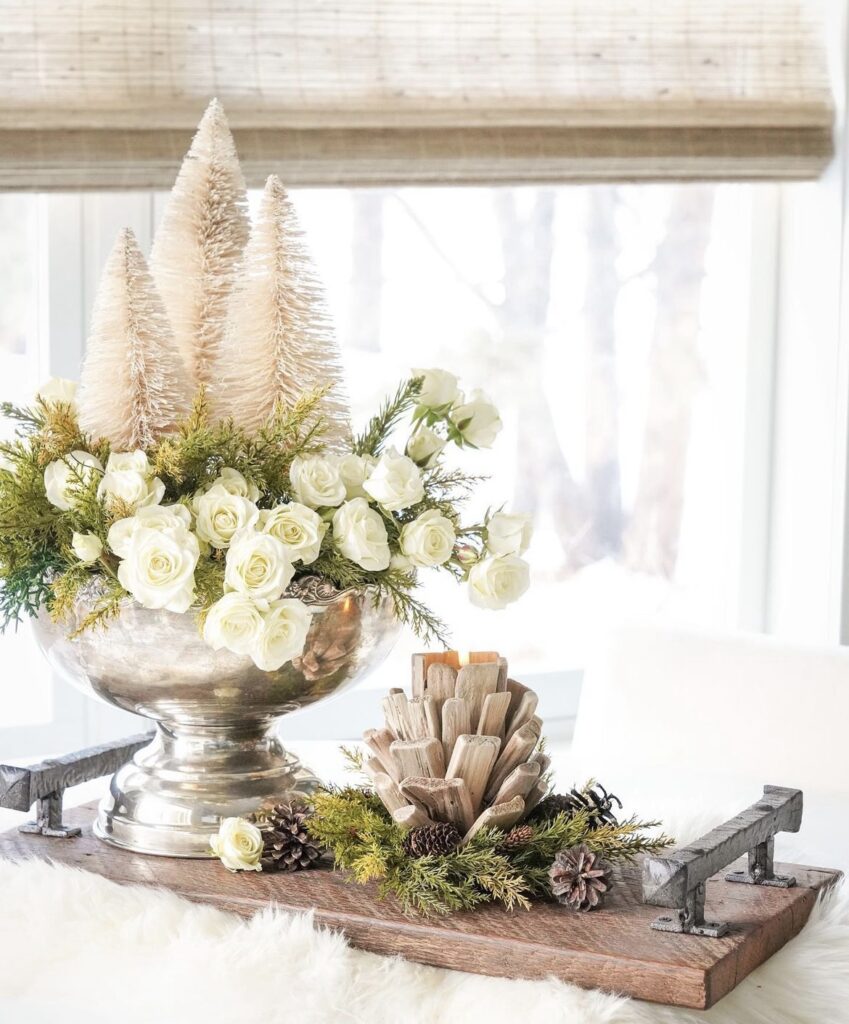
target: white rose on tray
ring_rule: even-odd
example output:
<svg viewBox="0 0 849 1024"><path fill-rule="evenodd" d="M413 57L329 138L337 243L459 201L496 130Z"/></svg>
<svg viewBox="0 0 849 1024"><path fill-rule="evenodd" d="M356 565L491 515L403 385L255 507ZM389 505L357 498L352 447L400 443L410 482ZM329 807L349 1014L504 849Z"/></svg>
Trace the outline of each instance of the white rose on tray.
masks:
<svg viewBox="0 0 849 1024"><path fill-rule="evenodd" d="M218 549L228 548L236 533L254 525L258 521L259 513L255 504L246 497L230 491L220 484L215 484L206 492L196 497L193 501L196 517L196 529L199 539Z"/></svg>
<svg viewBox="0 0 849 1024"><path fill-rule="evenodd" d="M392 447L382 454L363 487L367 494L388 511L399 511L418 503L424 496L424 489L420 470L412 460Z"/></svg>
<svg viewBox="0 0 849 1024"><path fill-rule="evenodd" d="M82 450L74 450L63 458L49 463L44 472L44 480L46 495L49 502L61 510L66 511L71 509L76 491L90 482L93 473L103 471L103 465L96 457Z"/></svg>
<svg viewBox="0 0 849 1024"><path fill-rule="evenodd" d="M297 502L292 502L287 504L279 505L269 510L260 511L258 529L275 537L287 548L291 562L300 561L304 564L310 564L318 558L322 541L328 526L315 511Z"/></svg>
<svg viewBox="0 0 849 1024"><path fill-rule="evenodd" d="M261 871L261 860L263 848L263 838L260 828L243 818L231 817L222 820L217 834L211 838L210 844L213 854L220 858L222 864L227 870L234 872L250 870Z"/></svg>
<svg viewBox="0 0 849 1024"><path fill-rule="evenodd" d="M477 607L494 610L500 610L519 599L528 589L530 580L528 563L514 555L500 557L486 558L474 565L470 571L468 582L471 603Z"/></svg>
<svg viewBox="0 0 849 1024"><path fill-rule="evenodd" d="M127 553L118 566L118 580L142 607L153 609L164 609L181 613L188 611L195 599L194 570L199 557L199 546L197 537L186 529L165 530L143 529L135 532L131 537Z"/></svg>
<svg viewBox="0 0 849 1024"><path fill-rule="evenodd" d="M332 457L313 456L299 457L293 460L290 470L290 479L294 493L299 503L306 505L312 508L339 506L346 498L346 487L341 475L338 460Z"/></svg>
<svg viewBox="0 0 849 1024"><path fill-rule="evenodd" d="M260 490L256 485L250 482L237 469L230 467L221 468L219 475L211 486L221 486L232 494L246 498L255 503L260 498Z"/></svg>
<svg viewBox="0 0 849 1024"><path fill-rule="evenodd" d="M75 408L78 383L70 379L53 377L40 387L35 396L46 403L63 403Z"/></svg>
<svg viewBox="0 0 849 1024"><path fill-rule="evenodd" d="M403 526L400 535L400 546L402 554L416 567L432 567L444 564L451 557L456 539L455 529L450 520L435 509L430 509L421 514L417 519Z"/></svg>
<svg viewBox="0 0 849 1024"><path fill-rule="evenodd" d="M334 544L342 555L369 571L380 571L386 569L390 562L390 552L387 533L382 517L377 511L369 507L368 502L363 498L355 498L341 506L334 515L332 520Z"/></svg>
<svg viewBox="0 0 849 1024"><path fill-rule="evenodd" d="M478 448L488 448L492 446L496 437L502 428L502 423L498 410L482 390L474 389L466 400L454 407L450 415L452 420L466 442Z"/></svg>
<svg viewBox="0 0 849 1024"><path fill-rule="evenodd" d="M526 551L531 541L532 531L531 516L526 514L511 514L500 512L493 515L489 520L486 527L486 546L489 553L495 556L520 555Z"/></svg>
<svg viewBox="0 0 849 1024"><path fill-rule="evenodd" d="M235 591L256 598L272 599L280 597L294 575L294 569L286 547L275 537L270 534L245 531L236 537L227 552L224 581L226 590Z"/></svg>

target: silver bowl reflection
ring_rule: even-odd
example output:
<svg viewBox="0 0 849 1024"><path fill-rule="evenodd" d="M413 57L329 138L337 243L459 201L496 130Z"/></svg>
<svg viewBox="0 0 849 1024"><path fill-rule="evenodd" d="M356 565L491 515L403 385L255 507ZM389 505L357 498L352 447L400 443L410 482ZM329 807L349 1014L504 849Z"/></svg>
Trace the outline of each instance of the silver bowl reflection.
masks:
<svg viewBox="0 0 849 1024"><path fill-rule="evenodd" d="M374 600L370 591L338 591L316 577L307 577L290 586L289 596L298 596L313 608L313 618L302 657L274 672L259 670L248 657L211 649L199 634L194 616L146 609L129 600L106 626L90 629L71 639L70 634L92 608L95 594L79 598L70 622L55 623L43 612L35 621L35 635L50 664L77 687L118 707L151 719L157 724L153 740L116 773L100 805L95 831L104 840L139 852L186 857L209 856L209 841L223 817L245 816L267 799L285 800L307 791L316 781L282 745L275 732L278 718L343 691L384 659L401 631L389 599Z"/></svg>

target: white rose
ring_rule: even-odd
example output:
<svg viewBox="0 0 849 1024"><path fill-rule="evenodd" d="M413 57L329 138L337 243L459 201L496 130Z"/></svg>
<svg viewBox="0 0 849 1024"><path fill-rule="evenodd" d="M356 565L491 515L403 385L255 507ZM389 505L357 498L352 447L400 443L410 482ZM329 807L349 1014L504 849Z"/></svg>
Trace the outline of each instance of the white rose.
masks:
<svg viewBox="0 0 849 1024"><path fill-rule="evenodd" d="M164 609L181 613L187 611L195 599L194 572L199 556L199 546L196 536L185 529L160 530L154 529L139 529L132 535L127 553L118 566L118 578L122 586L145 608Z"/></svg>
<svg viewBox="0 0 849 1024"><path fill-rule="evenodd" d="M220 824L218 833L211 838L210 845L213 853L219 858L226 869L232 872L243 870L262 871L261 860L263 848L263 838L261 830L254 824L241 817L224 818Z"/></svg>
<svg viewBox="0 0 849 1024"><path fill-rule="evenodd" d="M376 460L370 455L361 456L351 453L339 459L338 463L339 473L346 490L346 496L348 500L358 497L367 497L362 486L375 465Z"/></svg>
<svg viewBox="0 0 849 1024"><path fill-rule="evenodd" d="M100 556L103 550L103 544L95 534L89 533L81 534L83 533L73 532L71 547L82 563L90 563L96 561Z"/></svg>
<svg viewBox="0 0 849 1024"><path fill-rule="evenodd" d="M150 478L148 474L129 469L106 471L98 488L97 495L108 504L110 500L119 500L134 509L157 504L161 501L165 491L164 483L157 477Z"/></svg>
<svg viewBox="0 0 849 1024"><path fill-rule="evenodd" d="M151 529L165 531L187 530L191 525L191 514L183 504L166 505L152 505L139 508L133 516L116 520L109 529L107 536L107 542L111 550L121 558L127 557L132 537L138 529Z"/></svg>
<svg viewBox="0 0 849 1024"><path fill-rule="evenodd" d="M370 571L379 571L387 568L390 561L390 553L386 529L380 514L370 507L364 498L356 498L347 502L334 513L332 522L334 543L340 553L363 568Z"/></svg>
<svg viewBox="0 0 849 1024"><path fill-rule="evenodd" d="M346 496L346 488L341 476L337 459L319 456L296 457L290 468L290 480L296 497L299 502L312 508L323 507L334 507L340 505Z"/></svg>
<svg viewBox="0 0 849 1024"><path fill-rule="evenodd" d="M482 390L475 389L467 400L456 406L451 412L450 416L467 443L479 448L490 448L503 426L497 409Z"/></svg>
<svg viewBox="0 0 849 1024"><path fill-rule="evenodd" d="M111 453L107 459L106 472L117 472L130 471L142 474L149 479L153 477L153 469L145 452L138 449L132 452L118 453Z"/></svg>
<svg viewBox="0 0 849 1024"><path fill-rule="evenodd" d="M275 671L284 664L301 655L304 649L311 620L311 611L302 601L295 599L281 599L271 603L269 610L264 616L264 628L252 652L253 662L263 671Z"/></svg>
<svg viewBox="0 0 849 1024"><path fill-rule="evenodd" d="M232 592L226 594L211 606L206 616L203 631L204 640L215 650L224 648L237 654L250 654L257 643L264 628L263 611L267 610L267 601L257 601L242 593Z"/></svg>
<svg viewBox="0 0 849 1024"><path fill-rule="evenodd" d="M36 397L47 403L63 403L74 407L76 403L76 397L78 386L77 382L69 379L54 377L47 381L36 393Z"/></svg>
<svg viewBox="0 0 849 1024"><path fill-rule="evenodd" d="M424 489L420 471L412 459L399 453L393 448L389 448L379 459L371 474L364 484L364 490L385 509L392 511L401 510L420 502L424 495Z"/></svg>
<svg viewBox="0 0 849 1024"><path fill-rule="evenodd" d="M243 532L236 537L227 552L225 571L225 589L260 598L272 599L280 597L294 575L294 569L285 546L275 537L267 533Z"/></svg>
<svg viewBox="0 0 849 1024"><path fill-rule="evenodd" d="M223 486L216 484L210 490L196 498L193 503L196 515L196 531L200 539L219 549L227 548L238 531L251 527L258 521L259 512L255 504L247 498L226 490Z"/></svg>
<svg viewBox="0 0 849 1024"><path fill-rule="evenodd" d="M102 463L94 456L82 450L76 450L60 459L52 462L45 468L44 479L46 495L49 502L64 511L71 509L76 490L89 482L94 471L103 471Z"/></svg>
<svg viewBox="0 0 849 1024"><path fill-rule="evenodd" d="M406 454L421 467L427 467L445 448L447 441L441 437L431 428L423 427L416 432L409 440L406 447Z"/></svg>
<svg viewBox="0 0 849 1024"><path fill-rule="evenodd" d="M524 514L497 513L488 520L486 531L486 546L489 553L495 556L516 555L524 554L530 544L532 532L531 519L530 515Z"/></svg>
<svg viewBox="0 0 849 1024"><path fill-rule="evenodd" d="M231 467L224 467L212 486L221 486L230 493L236 495L247 498L252 502L256 502L260 496L259 488L253 483L247 481L243 474Z"/></svg>
<svg viewBox="0 0 849 1024"><path fill-rule="evenodd" d="M421 391L418 397L419 404L431 408L444 406L453 403L459 394L458 383L458 378L450 372L437 368L429 369L414 369L412 373L413 377L422 377L423 381Z"/></svg>
<svg viewBox="0 0 849 1024"><path fill-rule="evenodd" d="M514 555L501 557L488 558L478 562L469 572L469 592L471 603L477 607L491 609L502 609L522 596L529 587L529 566L524 560Z"/></svg>
<svg viewBox="0 0 849 1024"><path fill-rule="evenodd" d="M322 541L328 526L315 511L297 502L292 502L259 512L259 530L275 537L286 547L291 561L300 561L304 564L310 564L318 558Z"/></svg>
<svg viewBox="0 0 849 1024"><path fill-rule="evenodd" d="M420 567L431 567L444 564L451 556L456 538L454 526L448 518L442 515L434 508L421 514L417 519L403 527L400 534L400 545L401 551L413 565Z"/></svg>

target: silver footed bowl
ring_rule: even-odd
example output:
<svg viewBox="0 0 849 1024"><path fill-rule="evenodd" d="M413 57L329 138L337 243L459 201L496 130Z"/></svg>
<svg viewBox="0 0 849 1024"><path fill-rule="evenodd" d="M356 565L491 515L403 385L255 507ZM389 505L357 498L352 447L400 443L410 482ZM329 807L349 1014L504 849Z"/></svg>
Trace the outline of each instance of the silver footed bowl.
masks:
<svg viewBox="0 0 849 1024"><path fill-rule="evenodd" d="M106 841L138 852L185 857L210 856L209 842L224 817L245 816L266 800L285 801L309 792L317 780L282 746L275 730L278 718L344 691L382 661L401 632L389 598L375 599L371 591L340 591L316 576L295 581L286 592L312 606L313 617L302 657L275 671L261 671L248 657L211 649L200 636L194 615L147 609L128 599L115 618L72 639L70 635L94 605L96 594L80 596L70 620L55 624L44 611L34 622L36 637L51 666L84 691L118 707L154 720L156 727L152 740L115 774L99 808L94 832Z"/></svg>

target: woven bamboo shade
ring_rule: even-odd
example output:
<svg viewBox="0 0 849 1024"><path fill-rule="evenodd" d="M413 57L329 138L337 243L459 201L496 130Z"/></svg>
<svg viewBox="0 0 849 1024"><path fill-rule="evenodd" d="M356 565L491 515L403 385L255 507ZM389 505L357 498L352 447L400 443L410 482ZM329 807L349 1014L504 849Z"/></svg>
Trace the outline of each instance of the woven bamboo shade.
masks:
<svg viewBox="0 0 849 1024"><path fill-rule="evenodd" d="M59 189L169 187L208 98L217 94L228 111L249 183L258 184L273 170L291 185L705 179L816 177L831 155L831 101L819 31L801 0L134 0L0 0L0 188Z"/></svg>

